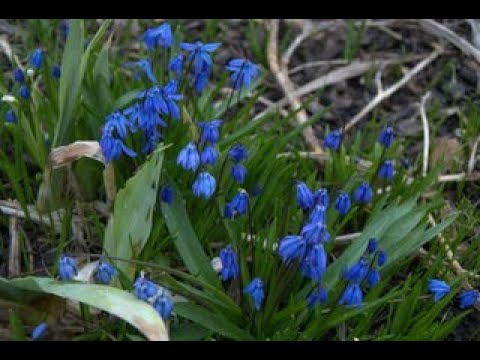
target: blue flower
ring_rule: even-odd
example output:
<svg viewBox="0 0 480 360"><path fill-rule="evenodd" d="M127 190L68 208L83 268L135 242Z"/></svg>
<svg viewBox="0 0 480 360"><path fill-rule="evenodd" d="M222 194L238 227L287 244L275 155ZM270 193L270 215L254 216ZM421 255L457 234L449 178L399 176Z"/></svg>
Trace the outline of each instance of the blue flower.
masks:
<svg viewBox="0 0 480 360"><path fill-rule="evenodd" d="M17 118L15 112L12 110L8 110L5 114L5 121L8 123L15 123L17 122Z"/></svg>
<svg viewBox="0 0 480 360"><path fill-rule="evenodd" d="M225 218L227 218L231 220L233 220L235 215L235 210L232 204L233 203L227 203L224 208L224 214Z"/></svg>
<svg viewBox="0 0 480 360"><path fill-rule="evenodd" d="M437 279L429 279L428 286L429 293L430 292L434 294L434 299L433 297L434 302L438 302L450 292L450 287L445 281Z"/></svg>
<svg viewBox="0 0 480 360"><path fill-rule="evenodd" d="M42 67L43 61L43 50L41 49L36 49L32 54L30 60L31 65L37 69L39 69Z"/></svg>
<svg viewBox="0 0 480 360"><path fill-rule="evenodd" d="M238 164L234 164L231 169L231 174L233 178L237 183L242 184L243 184L246 176L247 172L246 168L240 163L236 163Z"/></svg>
<svg viewBox="0 0 480 360"><path fill-rule="evenodd" d="M30 98L30 91L27 86L23 85L22 85L19 90L20 96L22 99L27 100Z"/></svg>
<svg viewBox="0 0 480 360"><path fill-rule="evenodd" d="M213 165L215 164L217 160L219 155L217 150L216 150L215 146L211 145L207 145L202 152L200 158L201 156L201 163L205 165Z"/></svg>
<svg viewBox="0 0 480 360"><path fill-rule="evenodd" d="M217 120L213 120L206 122L198 122L198 126L201 131L200 138L201 143L208 142L212 144L214 144L218 142L220 137L219 130L220 126L224 123L223 122L222 120L215 119Z"/></svg>
<svg viewBox="0 0 480 360"><path fill-rule="evenodd" d="M351 282L357 283L361 283L367 274L369 269L369 263L367 259L367 258L362 256L353 266L343 272L345 273L343 274L345 279Z"/></svg>
<svg viewBox="0 0 480 360"><path fill-rule="evenodd" d="M324 142L324 146L331 149L336 150L338 150L340 147L342 139L342 134L341 130L334 130L325 136Z"/></svg>
<svg viewBox="0 0 480 360"><path fill-rule="evenodd" d="M319 282L326 269L327 263L327 255L324 248L322 244L316 244L309 249L306 256L301 263L300 268L304 276L308 277L314 281Z"/></svg>
<svg viewBox="0 0 480 360"><path fill-rule="evenodd" d="M327 208L328 208L329 204L329 197L328 190L324 188L321 188L317 190L314 195L315 203L319 205L321 205Z"/></svg>
<svg viewBox="0 0 480 360"><path fill-rule="evenodd" d="M115 268L110 264L102 261L99 261L99 262L96 269L96 279L100 282L107 285L111 282L113 278L116 274L117 273Z"/></svg>
<svg viewBox="0 0 480 360"><path fill-rule="evenodd" d="M230 279L236 279L241 271L239 266L237 253L234 251L231 245L228 245L220 251L219 255L222 265L222 269L221 273L222 277L222 281L226 281Z"/></svg>
<svg viewBox="0 0 480 360"><path fill-rule="evenodd" d="M136 153L125 145L121 139L117 139L112 136L107 134L108 135L103 136L100 142L100 145L102 149L103 154L107 163L109 163L114 160L118 160L123 153L130 157L135 157Z"/></svg>
<svg viewBox="0 0 480 360"><path fill-rule="evenodd" d="M169 295L167 294L165 290L163 290L160 295L156 297L152 305L153 307L162 318L163 320L167 320L170 317L174 307L173 302Z"/></svg>
<svg viewBox="0 0 480 360"><path fill-rule="evenodd" d="M307 302L308 306L309 309L313 309L317 304L321 304L323 305L327 303L328 297L327 290L323 287L321 286L316 289L313 289L309 294L307 298Z"/></svg>
<svg viewBox="0 0 480 360"><path fill-rule="evenodd" d="M38 325L33 329L31 337L32 341L38 340L43 337L47 329L47 324L45 323L41 323Z"/></svg>
<svg viewBox="0 0 480 360"><path fill-rule="evenodd" d="M394 138L394 132L392 127L387 127L383 129L379 136L378 141L380 143L386 148L388 148L392 145Z"/></svg>
<svg viewBox="0 0 480 360"><path fill-rule="evenodd" d="M13 76L15 81L21 84L24 83L25 79L25 77L24 73L20 68L16 68L14 71Z"/></svg>
<svg viewBox="0 0 480 360"><path fill-rule="evenodd" d="M471 290L464 290L459 296L460 303L459 306L462 309L473 306L477 301L479 298L479 292L476 290L469 289Z"/></svg>
<svg viewBox="0 0 480 360"><path fill-rule="evenodd" d="M61 24L61 31L64 39L65 41L68 36L70 28L69 20L63 20Z"/></svg>
<svg viewBox="0 0 480 360"><path fill-rule="evenodd" d="M151 28L147 29L143 36L143 39L146 45L148 50L152 50L157 44L160 47L167 48L172 46L174 42L170 24L166 23L166 22L155 28Z"/></svg>
<svg viewBox="0 0 480 360"><path fill-rule="evenodd" d="M139 276L134 283L134 293L139 299L144 300L148 300L148 299L153 297L158 293L159 289L159 288L156 284L142 276Z"/></svg>
<svg viewBox="0 0 480 360"><path fill-rule="evenodd" d="M325 224L326 222L326 207L321 205L316 205L310 214L309 221L309 223L318 223Z"/></svg>
<svg viewBox="0 0 480 360"><path fill-rule="evenodd" d="M238 143L233 145L230 149L228 153L229 155L233 160L233 161L237 163L247 158L247 151L245 147L241 144Z"/></svg>
<svg viewBox="0 0 480 360"><path fill-rule="evenodd" d="M61 69L60 65L56 64L55 63L52 67L51 72L52 77L56 79L59 79L61 76Z"/></svg>
<svg viewBox="0 0 480 360"><path fill-rule="evenodd" d="M186 147L181 150L177 158L177 165L180 165L183 169L187 170L196 171L200 164L200 156L198 152L196 144L194 142L190 142Z"/></svg>
<svg viewBox="0 0 480 360"><path fill-rule="evenodd" d="M371 238L369 241L368 245L367 250L369 254L372 254L377 250L378 246L378 240L375 238Z"/></svg>
<svg viewBox="0 0 480 360"><path fill-rule="evenodd" d="M278 253L281 258L283 263L288 263L296 259L303 258L306 248L306 243L302 236L293 235L289 235L281 239L279 243L278 249Z"/></svg>
<svg viewBox="0 0 480 360"><path fill-rule="evenodd" d="M160 194L161 201L167 203L167 204L171 204L173 200L173 196L174 196L173 190L170 186L166 185L162 187Z"/></svg>
<svg viewBox="0 0 480 360"><path fill-rule="evenodd" d="M388 258L387 254L386 252L382 250L383 251L379 251L378 254L377 262L378 266L383 266L386 262Z"/></svg>
<svg viewBox="0 0 480 360"><path fill-rule="evenodd" d="M385 179L385 180L390 182L393 178L394 174L393 162L390 160L386 160L382 165L379 171L378 176L381 179Z"/></svg>
<svg viewBox="0 0 480 360"><path fill-rule="evenodd" d="M357 283L349 283L346 288L341 297L339 301L339 305L345 305L355 307L361 307L363 304L363 294L360 285Z"/></svg>
<svg viewBox="0 0 480 360"><path fill-rule="evenodd" d="M326 232L326 228L325 224L318 222L316 223L308 223L302 227L301 231L301 235L305 240L308 244L316 244L322 242L324 233Z"/></svg>
<svg viewBox="0 0 480 360"><path fill-rule="evenodd" d="M335 208L339 213L341 216L345 216L347 214L351 207L351 201L348 193L344 192L341 192L337 198L335 204Z"/></svg>
<svg viewBox="0 0 480 360"><path fill-rule="evenodd" d="M304 182L298 181L297 183L297 187L296 198L297 204L301 209L306 210L312 208L314 204L314 196L310 189L309 188Z"/></svg>
<svg viewBox="0 0 480 360"><path fill-rule="evenodd" d="M143 101L144 108L147 113L153 113L157 112L162 113L169 110L168 109L164 99L163 99L161 95L161 90L159 86L155 86L145 91L143 91L138 94L138 98L144 98L144 103Z"/></svg>
<svg viewBox="0 0 480 360"><path fill-rule="evenodd" d="M184 56L181 54L179 54L172 59L169 64L169 70L176 73L177 77L180 77L182 72L183 66Z"/></svg>
<svg viewBox="0 0 480 360"><path fill-rule="evenodd" d="M163 106L163 102L161 102L162 106L163 113L168 115L172 117L173 119L178 120L180 119L180 111L178 106L176 102L182 99L183 95L177 93L178 85L179 85L178 80L170 80L161 90L161 99L164 100L166 107Z"/></svg>
<svg viewBox="0 0 480 360"><path fill-rule="evenodd" d="M366 281L369 287L371 288L376 287L380 280L380 275L377 269L375 267L368 272L366 279Z"/></svg>
<svg viewBox="0 0 480 360"><path fill-rule="evenodd" d="M242 189L235 195L231 202L231 205L234 211L239 214L242 215L246 213L248 209L249 203L249 197L247 192L246 191Z"/></svg>
<svg viewBox="0 0 480 360"><path fill-rule="evenodd" d="M362 182L357 188L354 193L354 198L355 202L360 203L368 204L372 201L373 193L373 191L370 185L366 182Z"/></svg>
<svg viewBox="0 0 480 360"><path fill-rule="evenodd" d="M146 143L143 149L142 150L143 153L151 153L155 148L159 141L163 138L161 134L158 132L156 128L152 128L150 129L144 130L144 134L146 138Z"/></svg>
<svg viewBox="0 0 480 360"><path fill-rule="evenodd" d="M196 197L203 197L208 200L214 193L216 188L216 181L214 177L207 172L202 171L198 176L194 183L193 182L192 188L193 192Z"/></svg>
<svg viewBox="0 0 480 360"><path fill-rule="evenodd" d="M194 42L196 43L181 43L180 46L182 50L189 52L188 61L193 62L195 75L199 75L200 73L210 69L213 63L210 54L218 48L222 43L214 43L204 44L199 41Z"/></svg>
<svg viewBox="0 0 480 360"><path fill-rule="evenodd" d="M243 59L232 59L225 68L231 72L230 77L231 84L234 90L239 90L243 87L248 89L251 85L252 81L258 78L259 74L259 66L247 60Z"/></svg>
<svg viewBox="0 0 480 360"><path fill-rule="evenodd" d="M140 68L147 77L153 84L157 84L157 80L154 74L152 69L151 62L149 59L142 59L135 62L131 62L126 64L125 66L130 67L135 67Z"/></svg>
<svg viewBox="0 0 480 360"><path fill-rule="evenodd" d="M59 275L62 280L69 280L73 279L73 277L77 275L77 266L76 261L72 258L65 255L62 255L59 260L58 265L58 271Z"/></svg>
<svg viewBox="0 0 480 360"><path fill-rule="evenodd" d="M123 139L125 139L127 135L127 127L129 127L129 121L127 117L123 113L119 111L115 111L106 117L106 122L104 130L105 134L106 133L112 134L112 130L116 130L117 134Z"/></svg>
<svg viewBox="0 0 480 360"><path fill-rule="evenodd" d="M263 282L260 278L256 277L258 278L254 278L248 286L244 288L244 293L249 294L253 299L255 308L258 312L260 310L261 306L264 296L264 286Z"/></svg>

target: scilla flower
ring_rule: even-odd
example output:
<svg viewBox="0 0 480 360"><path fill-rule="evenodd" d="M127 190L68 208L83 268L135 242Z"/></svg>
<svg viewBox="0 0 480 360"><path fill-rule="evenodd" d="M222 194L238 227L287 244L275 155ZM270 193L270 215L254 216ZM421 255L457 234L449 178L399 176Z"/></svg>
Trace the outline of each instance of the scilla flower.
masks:
<svg viewBox="0 0 480 360"><path fill-rule="evenodd" d="M171 204L172 203L174 194L173 195L173 190L170 186L166 185L162 187L160 194L161 201L167 203L167 204Z"/></svg>
<svg viewBox="0 0 480 360"><path fill-rule="evenodd" d="M324 248L322 244L316 244L309 249L306 256L301 263L300 268L304 276L311 279L316 282L319 282L326 269L327 263L327 256Z"/></svg>
<svg viewBox="0 0 480 360"><path fill-rule="evenodd" d="M375 238L371 238L369 241L367 249L367 252L370 254L372 254L377 250L378 246L378 240Z"/></svg>
<svg viewBox="0 0 480 360"><path fill-rule="evenodd" d="M320 222L315 222L317 223L308 223L303 226L301 230L301 236L305 239L308 244L314 244L322 242L323 238L323 234L325 233L326 229L326 225Z"/></svg>
<svg viewBox="0 0 480 360"><path fill-rule="evenodd" d="M246 191L242 189L235 195L231 202L231 205L234 211L239 214L242 215L246 213L248 209L249 203L249 197L247 192Z"/></svg>
<svg viewBox="0 0 480 360"><path fill-rule="evenodd" d="M62 280L70 280L72 279L78 274L76 261L72 258L65 255L62 255L59 260L58 265L58 271L59 275Z"/></svg>
<svg viewBox="0 0 480 360"><path fill-rule="evenodd" d="M236 279L240 272L240 268L238 262L238 258L237 254L233 249L231 245L228 245L220 251L219 257L221 261L222 267L221 273L222 281L226 281L230 279Z"/></svg>
<svg viewBox="0 0 480 360"><path fill-rule="evenodd" d="M153 307L162 318L163 320L167 320L170 317L173 310L173 302L171 298L165 289L163 289L155 299L152 305Z"/></svg>
<svg viewBox="0 0 480 360"><path fill-rule="evenodd" d="M317 304L326 304L328 297L327 290L323 287L321 286L316 289L313 289L309 294L307 298L307 302L308 306L309 309L313 309Z"/></svg>
<svg viewBox="0 0 480 360"><path fill-rule="evenodd" d="M35 327L32 332L31 336L31 340L33 341L40 340L44 335L47 329L47 324L45 323L41 323Z"/></svg>
<svg viewBox="0 0 480 360"><path fill-rule="evenodd" d="M142 59L135 62L132 62L125 64L126 67L133 68L135 67L140 69L154 85L158 82L154 74L152 69L151 62L149 59Z"/></svg>
<svg viewBox="0 0 480 360"><path fill-rule="evenodd" d="M327 207L329 206L329 197L328 190L324 188L321 188L317 190L314 195L315 203L322 206Z"/></svg>
<svg viewBox="0 0 480 360"><path fill-rule="evenodd" d="M259 72L259 66L247 60L243 59L232 59L225 68L231 72L230 77L230 81L232 86L234 90L238 90L243 87L248 89L251 85L254 80L258 78Z"/></svg>
<svg viewBox="0 0 480 360"><path fill-rule="evenodd" d="M216 181L214 177L207 172L202 171L198 176L194 183L193 182L192 188L193 192L196 197L202 197L208 199L214 194L216 187Z"/></svg>
<svg viewBox="0 0 480 360"><path fill-rule="evenodd" d="M245 287L243 292L250 295L253 299L255 308L258 312L260 310L264 296L264 286L263 281L259 278L257 277L252 280L250 284L246 287Z"/></svg>
<svg viewBox="0 0 480 360"><path fill-rule="evenodd" d="M357 283L361 283L367 274L369 269L369 265L368 261L366 257L362 256L353 266L345 271L344 272L344 278L349 281L352 282Z"/></svg>
<svg viewBox="0 0 480 360"><path fill-rule="evenodd" d="M198 152L196 144L191 141L185 148L181 150L177 158L177 165L180 165L183 169L187 170L196 171L200 163L200 156Z"/></svg>
<svg viewBox="0 0 480 360"><path fill-rule="evenodd" d="M433 297L434 302L438 302L450 292L450 287L445 281L437 279L430 279L428 283L428 291L434 294L434 299Z"/></svg>
<svg viewBox="0 0 480 360"><path fill-rule="evenodd" d="M180 46L182 50L189 52L188 61L193 63L195 71L195 76L210 69L213 63L211 58L210 53L214 52L222 43L214 43L204 44L199 41L194 42L196 43L181 43Z"/></svg>
<svg viewBox="0 0 480 360"><path fill-rule="evenodd" d="M96 279L100 282L107 285L111 282L113 278L116 274L117 273L115 268L110 264L106 262L100 261L99 262L96 269Z"/></svg>
<svg viewBox="0 0 480 360"><path fill-rule="evenodd" d="M143 274L139 277L138 277L134 283L134 293L139 299L144 300L148 300L148 299L153 297L158 293L159 289L159 288L156 284L149 280L145 278Z"/></svg>
<svg viewBox="0 0 480 360"><path fill-rule="evenodd" d="M217 150L216 150L215 146L211 145L207 145L203 150L200 156L201 160L201 163L205 165L213 165L215 164L217 160L219 155Z"/></svg>
<svg viewBox="0 0 480 360"><path fill-rule="evenodd" d="M382 144L385 148L389 148L392 144L394 139L394 132L392 127L386 127L386 128L382 130L378 139L378 142Z"/></svg>
<svg viewBox="0 0 480 360"><path fill-rule="evenodd" d="M279 243L278 250L277 250L279 255L282 259L282 262L286 264L294 260L302 258L305 252L306 248L306 242L302 236L293 235L289 235L281 239Z"/></svg>
<svg viewBox="0 0 480 360"><path fill-rule="evenodd" d="M342 139L342 134L341 130L334 130L325 136L324 143L325 147L335 150L338 150L340 147Z"/></svg>
<svg viewBox="0 0 480 360"><path fill-rule="evenodd" d="M228 153L228 154L233 160L233 161L237 163L247 158L247 151L245 147L241 144L237 143L232 146Z"/></svg>
<svg viewBox="0 0 480 360"><path fill-rule="evenodd" d="M310 189L309 188L304 182L298 181L297 184L296 198L297 204L301 209L306 210L312 208L314 204L314 196Z"/></svg>
<svg viewBox="0 0 480 360"><path fill-rule="evenodd" d="M341 297L339 301L339 305L345 305L355 307L361 307L363 304L363 294L360 285L357 283L349 283L346 288Z"/></svg>
<svg viewBox="0 0 480 360"><path fill-rule="evenodd" d="M5 114L5 121L8 123L15 123L17 122L17 118L14 111L12 110L8 110Z"/></svg>
<svg viewBox="0 0 480 360"><path fill-rule="evenodd" d="M387 253L384 251L382 250L378 252L378 256L377 261L378 266L383 266L386 262L388 258Z"/></svg>
<svg viewBox="0 0 480 360"><path fill-rule="evenodd" d="M321 205L316 205L312 211L311 212L309 218L309 222L312 223L318 223L325 224L326 222L326 207Z"/></svg>
<svg viewBox="0 0 480 360"><path fill-rule="evenodd" d="M380 275L377 269L375 267L368 272L366 279L366 281L369 287L371 288L376 287L380 280Z"/></svg>
<svg viewBox="0 0 480 360"><path fill-rule="evenodd" d="M157 44L160 47L167 48L173 45L174 41L172 33L170 24L166 23L166 22L155 28L150 28L144 33L143 38L148 50L152 50Z"/></svg>
<svg viewBox="0 0 480 360"><path fill-rule="evenodd" d="M125 145L121 139L117 139L108 134L103 136L100 142L100 145L102 149L103 154L107 163L111 162L119 159L122 153L130 157L135 157L136 153Z"/></svg>
<svg viewBox="0 0 480 360"><path fill-rule="evenodd" d="M355 202L360 203L368 204L372 201L373 193L373 191L370 185L366 182L362 182L357 188L354 193L354 198Z"/></svg>
<svg viewBox="0 0 480 360"><path fill-rule="evenodd" d="M478 292L479 291L470 289L471 290L464 290L459 296L459 298L460 302L459 307L463 309L464 308L470 307L474 305L480 297Z"/></svg>
<svg viewBox="0 0 480 360"><path fill-rule="evenodd" d="M344 192L341 192L337 198L335 204L335 208L339 213L341 216L345 216L347 214L351 207L351 201L348 193Z"/></svg>
<svg viewBox="0 0 480 360"><path fill-rule="evenodd" d="M60 65L56 64L55 63L52 67L51 72L52 77L56 79L59 79L61 76L61 69Z"/></svg>
<svg viewBox="0 0 480 360"><path fill-rule="evenodd" d="M28 100L30 97L30 91L27 86L23 85L20 88L19 93L21 98L25 100Z"/></svg>
<svg viewBox="0 0 480 360"><path fill-rule="evenodd" d="M223 123L223 121L218 119L217 119L206 122L198 122L198 127L200 128L201 132L200 139L202 143L205 142L209 142L213 144L218 142L220 137L219 129L220 127Z"/></svg>
<svg viewBox="0 0 480 360"><path fill-rule="evenodd" d="M172 59L169 64L169 70L176 73L177 77L180 77L182 72L183 66L184 56L181 54L179 54Z"/></svg>
<svg viewBox="0 0 480 360"><path fill-rule="evenodd" d="M378 177L381 179L385 179L385 180L390 182L393 178L394 174L393 162L390 160L386 160L382 165L378 173Z"/></svg>
<svg viewBox="0 0 480 360"><path fill-rule="evenodd" d="M243 184L246 176L247 172L246 168L241 164L239 163L235 164L234 164L231 169L231 174L233 178L237 183L242 184Z"/></svg>
<svg viewBox="0 0 480 360"><path fill-rule="evenodd" d="M43 61L43 50L41 49L36 49L32 54L30 59L30 63L37 69L39 69L42 67Z"/></svg>
<svg viewBox="0 0 480 360"><path fill-rule="evenodd" d="M23 71L19 68L16 68L14 71L13 76L14 80L19 83L22 84L23 84L25 80L25 76Z"/></svg>

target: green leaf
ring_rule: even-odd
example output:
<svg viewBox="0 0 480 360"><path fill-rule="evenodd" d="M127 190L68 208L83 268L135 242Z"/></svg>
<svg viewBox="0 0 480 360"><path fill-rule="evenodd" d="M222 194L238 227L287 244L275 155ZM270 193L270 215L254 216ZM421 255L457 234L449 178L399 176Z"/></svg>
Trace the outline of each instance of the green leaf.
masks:
<svg viewBox="0 0 480 360"><path fill-rule="evenodd" d="M24 326L21 320L15 312L14 310L9 309L9 316L10 328L12 332L12 336L14 340L22 341L26 341L27 337Z"/></svg>
<svg viewBox="0 0 480 360"><path fill-rule="evenodd" d="M157 200L160 172L161 172L165 146L161 146L154 152L135 175L126 182L125 187L119 191L115 200L114 211L109 221L105 232L104 251L108 256L117 257L127 260L134 258L139 255L148 239L152 225L152 219L154 207ZM117 261L113 260L118 268L132 278L134 274L134 268L124 261Z"/></svg>
<svg viewBox="0 0 480 360"><path fill-rule="evenodd" d="M30 277L26 277L8 281L0 278L0 284L8 284L21 289L50 294L89 305L108 312L128 322L139 330L150 340L168 340L168 334L163 321L159 315L151 305L136 298L133 294L110 286L69 282L60 282L50 278Z"/></svg>
<svg viewBox="0 0 480 360"><path fill-rule="evenodd" d="M226 318L217 313L212 312L204 308L189 302L175 303L175 312L180 316L188 319L202 326L228 338L235 340L255 340L249 333L233 324Z"/></svg>
<svg viewBox="0 0 480 360"><path fill-rule="evenodd" d="M208 258L192 226L186 211L185 204L180 192L176 186L172 186L174 193L172 204L162 203L161 207L163 215L170 234L172 237L176 248L185 265L192 274L198 276L206 282L217 287L221 287L220 281L212 267Z"/></svg>

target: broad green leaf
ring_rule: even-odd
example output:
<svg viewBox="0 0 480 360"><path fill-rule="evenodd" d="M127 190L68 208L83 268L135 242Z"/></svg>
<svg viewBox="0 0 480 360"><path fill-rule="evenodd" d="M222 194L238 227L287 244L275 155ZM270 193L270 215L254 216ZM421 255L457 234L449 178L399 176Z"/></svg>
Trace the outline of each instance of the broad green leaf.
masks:
<svg viewBox="0 0 480 360"><path fill-rule="evenodd" d="M69 282L61 282L50 278L32 277L26 277L8 281L0 278L0 284L9 284L17 288L34 292L46 293L86 304L108 312L128 322L140 331L150 340L168 340L168 334L164 322L151 305L136 298L133 294L110 286Z"/></svg>
<svg viewBox="0 0 480 360"><path fill-rule="evenodd" d="M157 196L159 184L159 180L163 159L165 147L160 146L149 158L135 175L126 182L125 187L118 192L115 202L113 214L109 221L105 232L104 249L106 255L121 258L127 260L133 259L140 254L149 236L152 225L152 219L154 207L157 201ZM118 268L127 274L132 278L134 274L134 268L124 261L114 261Z"/></svg>

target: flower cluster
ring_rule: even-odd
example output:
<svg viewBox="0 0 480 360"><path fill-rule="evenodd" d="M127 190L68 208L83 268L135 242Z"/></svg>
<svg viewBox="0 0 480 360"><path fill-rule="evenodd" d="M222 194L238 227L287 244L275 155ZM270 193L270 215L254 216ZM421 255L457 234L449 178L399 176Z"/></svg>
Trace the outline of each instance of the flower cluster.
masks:
<svg viewBox="0 0 480 360"><path fill-rule="evenodd" d="M68 281L73 279L78 273L77 263L75 259L66 255L62 255L58 262L58 273L61 280ZM97 281L101 283L106 285L110 284L113 278L117 273L115 268L110 264L102 260L100 260L97 265L95 272L95 277Z"/></svg>
<svg viewBox="0 0 480 360"><path fill-rule="evenodd" d="M144 277L143 273L139 276L134 283L134 287L133 291L135 296L140 299L145 301L152 305L153 307L162 318L162 319L167 320L170 316L173 310L173 303L170 292L166 289L156 284L149 280Z"/></svg>
<svg viewBox="0 0 480 360"><path fill-rule="evenodd" d="M339 301L339 305L345 305L355 307L361 307L363 304L363 293L361 285L364 281L370 289L374 287L380 282L380 274L378 268L383 266L387 260L387 252L378 249L378 240L374 238L370 239L365 253L352 267L343 269L343 278L348 282L343 292Z"/></svg>
<svg viewBox="0 0 480 360"><path fill-rule="evenodd" d="M438 302L451 292L451 288L449 284L443 280L437 279L429 279L428 284L428 291L433 294L433 301ZM463 290L458 296L458 303L459 308L463 309L471 307L475 305L480 299L480 292L476 289L469 289L467 290Z"/></svg>

